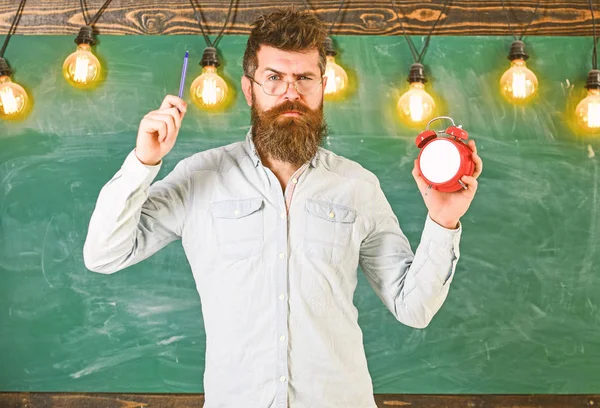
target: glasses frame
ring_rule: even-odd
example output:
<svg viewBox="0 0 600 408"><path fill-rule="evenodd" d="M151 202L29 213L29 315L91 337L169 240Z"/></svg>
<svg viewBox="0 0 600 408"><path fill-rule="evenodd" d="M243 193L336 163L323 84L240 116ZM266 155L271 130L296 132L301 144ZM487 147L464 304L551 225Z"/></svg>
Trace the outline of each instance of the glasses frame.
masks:
<svg viewBox="0 0 600 408"><path fill-rule="evenodd" d="M261 84L252 77L248 75L243 75L245 76L255 83L260 86L264 94L268 96L281 96L285 94L288 90L291 83L294 87L298 94L305 96L306 95L310 95L315 94L318 90L322 88L323 80L323 76L320 78L318 86L315 90L308 93L303 93L298 90L297 84L300 80L298 79L292 82L281 80L286 83L286 87L283 93L276 95L271 94L267 93L263 86L265 82Z"/></svg>

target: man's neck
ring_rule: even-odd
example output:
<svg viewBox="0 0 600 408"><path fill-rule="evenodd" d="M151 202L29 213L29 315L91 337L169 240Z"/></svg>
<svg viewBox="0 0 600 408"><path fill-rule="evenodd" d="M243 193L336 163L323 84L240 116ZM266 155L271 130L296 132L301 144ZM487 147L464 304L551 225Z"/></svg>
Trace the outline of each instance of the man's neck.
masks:
<svg viewBox="0 0 600 408"><path fill-rule="evenodd" d="M289 163L267 157L262 160L264 166L269 168L272 171L279 181L281 185L283 191L285 191L288 182L293 175L302 165L298 165Z"/></svg>

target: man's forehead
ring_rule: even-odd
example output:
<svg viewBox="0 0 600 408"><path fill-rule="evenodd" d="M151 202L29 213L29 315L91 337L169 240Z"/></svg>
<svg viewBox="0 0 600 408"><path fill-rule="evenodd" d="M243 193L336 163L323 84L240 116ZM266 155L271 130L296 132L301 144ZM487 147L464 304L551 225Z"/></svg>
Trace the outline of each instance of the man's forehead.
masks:
<svg viewBox="0 0 600 408"><path fill-rule="evenodd" d="M305 52L284 51L279 49L267 46L261 46L257 54L258 58L258 70L263 71L268 68L274 69L280 72L291 73L303 73L313 71L316 75L319 71L319 53L316 49Z"/></svg>

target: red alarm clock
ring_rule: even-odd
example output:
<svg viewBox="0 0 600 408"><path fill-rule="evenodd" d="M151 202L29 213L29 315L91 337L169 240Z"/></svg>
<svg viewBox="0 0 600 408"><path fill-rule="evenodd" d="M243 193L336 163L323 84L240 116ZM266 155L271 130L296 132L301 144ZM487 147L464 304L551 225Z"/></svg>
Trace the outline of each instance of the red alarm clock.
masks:
<svg viewBox="0 0 600 408"><path fill-rule="evenodd" d="M468 134L460 125L456 126L452 118L445 116L441 116L431 119L428 123L426 129L417 136L416 144L421 150L417 160L417 164L421 175L432 188L442 192L453 192L468 188L460 179L465 175L473 176L475 165L472 159L472 151L467 144ZM453 124L446 129L437 132L429 129L430 123L442 119L449 119Z"/></svg>

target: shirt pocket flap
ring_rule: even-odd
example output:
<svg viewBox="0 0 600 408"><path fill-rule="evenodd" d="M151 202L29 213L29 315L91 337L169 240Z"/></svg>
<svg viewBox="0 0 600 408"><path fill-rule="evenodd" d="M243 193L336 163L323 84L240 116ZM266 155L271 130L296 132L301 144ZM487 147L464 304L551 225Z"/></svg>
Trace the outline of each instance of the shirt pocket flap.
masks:
<svg viewBox="0 0 600 408"><path fill-rule="evenodd" d="M347 207L327 202L311 200L306 200L306 208L308 212L318 217L332 222L347 223L351 223L355 221L356 215L355 211Z"/></svg>
<svg viewBox="0 0 600 408"><path fill-rule="evenodd" d="M250 198L252 199L230 200L220 201L211 203L211 211L214 217L232 219L237 219L245 217L261 209L263 202L263 198Z"/></svg>

